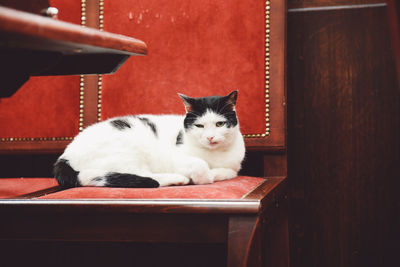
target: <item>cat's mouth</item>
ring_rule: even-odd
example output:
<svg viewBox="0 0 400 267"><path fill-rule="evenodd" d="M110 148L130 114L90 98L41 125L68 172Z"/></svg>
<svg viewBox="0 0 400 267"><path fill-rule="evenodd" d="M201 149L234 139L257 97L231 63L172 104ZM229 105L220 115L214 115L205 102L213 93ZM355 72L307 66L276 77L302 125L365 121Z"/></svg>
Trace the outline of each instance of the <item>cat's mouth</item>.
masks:
<svg viewBox="0 0 400 267"><path fill-rule="evenodd" d="M212 146L214 146L218 144L220 142L213 141L209 141L209 145Z"/></svg>

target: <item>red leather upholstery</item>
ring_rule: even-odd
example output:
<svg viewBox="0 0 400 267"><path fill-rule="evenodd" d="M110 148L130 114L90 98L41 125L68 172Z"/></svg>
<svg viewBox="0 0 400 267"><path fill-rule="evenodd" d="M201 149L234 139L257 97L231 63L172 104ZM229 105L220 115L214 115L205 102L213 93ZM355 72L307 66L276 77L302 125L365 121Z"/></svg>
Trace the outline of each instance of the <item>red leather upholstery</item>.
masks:
<svg viewBox="0 0 400 267"><path fill-rule="evenodd" d="M198 185L176 186L167 187L138 189L124 188L110 188L82 187L74 188L47 195L39 198L44 199L239 199L243 197L253 189L264 181L264 178L246 177L241 176L230 180L222 181L206 185Z"/></svg>

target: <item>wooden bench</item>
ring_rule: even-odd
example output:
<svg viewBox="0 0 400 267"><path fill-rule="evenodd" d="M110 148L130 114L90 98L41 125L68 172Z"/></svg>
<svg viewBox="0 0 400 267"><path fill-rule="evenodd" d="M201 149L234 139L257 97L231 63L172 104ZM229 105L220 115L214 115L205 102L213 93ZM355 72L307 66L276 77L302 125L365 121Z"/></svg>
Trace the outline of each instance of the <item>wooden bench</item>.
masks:
<svg viewBox="0 0 400 267"><path fill-rule="evenodd" d="M77 17L85 17L85 25L106 31L136 37L145 41L149 49L149 55L128 60L115 74L71 77L58 77L57 85L60 92L53 94L43 94L52 111L60 104L61 110L50 122L48 118L23 130L17 122L0 132L0 153L59 153L78 131L97 121L129 113L183 113L183 107L175 93L179 92L196 97L214 94L224 94L233 89L240 90L237 110L248 153L256 153L262 158L264 170L260 177L250 177L243 173L237 178L208 185L197 185L150 189L80 188L61 190L52 182L52 178L43 178L41 187L26 186L32 178L10 178L0 180L0 211L0 240L78 242L110 242L208 244L217 244L225 246L225 266L289 266L288 237L286 145L285 48L285 15L286 1L260 1L256 3L213 1L195 1L190 5L183 1L169 1L167 5L152 6L145 0L135 1L135 9L130 2L93 1L87 0L68 5L66 20L72 20ZM50 86L37 86L53 77L39 77L23 86L14 96L0 103L0 110L7 110L7 117L1 116L0 122L12 121L21 111L10 110L14 103L28 103L26 121L34 120L36 115L28 112L38 98L28 99L30 90L49 92ZM3 188L10 188L4 183L12 183L16 190L7 193ZM50 1L57 4L63 10L63 1ZM66 124L57 128L61 121ZM80 16L71 13L78 11Z"/></svg>

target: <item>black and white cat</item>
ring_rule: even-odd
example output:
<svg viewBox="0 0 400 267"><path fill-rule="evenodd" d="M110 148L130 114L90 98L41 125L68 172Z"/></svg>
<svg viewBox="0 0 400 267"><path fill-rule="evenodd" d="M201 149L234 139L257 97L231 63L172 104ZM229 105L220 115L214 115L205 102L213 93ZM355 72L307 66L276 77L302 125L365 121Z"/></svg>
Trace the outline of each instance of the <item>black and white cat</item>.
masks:
<svg viewBox="0 0 400 267"><path fill-rule="evenodd" d="M80 186L129 187L154 187L174 185L197 184L206 184L236 177L245 155L245 147L243 137L240 131L235 108L237 97L237 90L225 96L214 96L198 98L193 98L179 94L186 108L186 115L136 115L113 118L90 126L76 136L73 141L69 144L54 166L54 173L59 185L65 188Z"/></svg>

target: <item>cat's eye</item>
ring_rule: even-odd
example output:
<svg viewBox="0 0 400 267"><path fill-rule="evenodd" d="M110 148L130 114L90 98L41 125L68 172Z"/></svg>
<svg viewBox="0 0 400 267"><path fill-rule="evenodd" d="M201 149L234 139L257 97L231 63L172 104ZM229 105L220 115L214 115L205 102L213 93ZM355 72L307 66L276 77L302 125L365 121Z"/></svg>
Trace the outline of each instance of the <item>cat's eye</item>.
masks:
<svg viewBox="0 0 400 267"><path fill-rule="evenodd" d="M217 128L218 127L221 127L225 125L227 123L223 121L220 121L216 123Z"/></svg>
<svg viewBox="0 0 400 267"><path fill-rule="evenodd" d="M194 123L195 127L200 128L204 128L204 125L200 124L195 124Z"/></svg>

